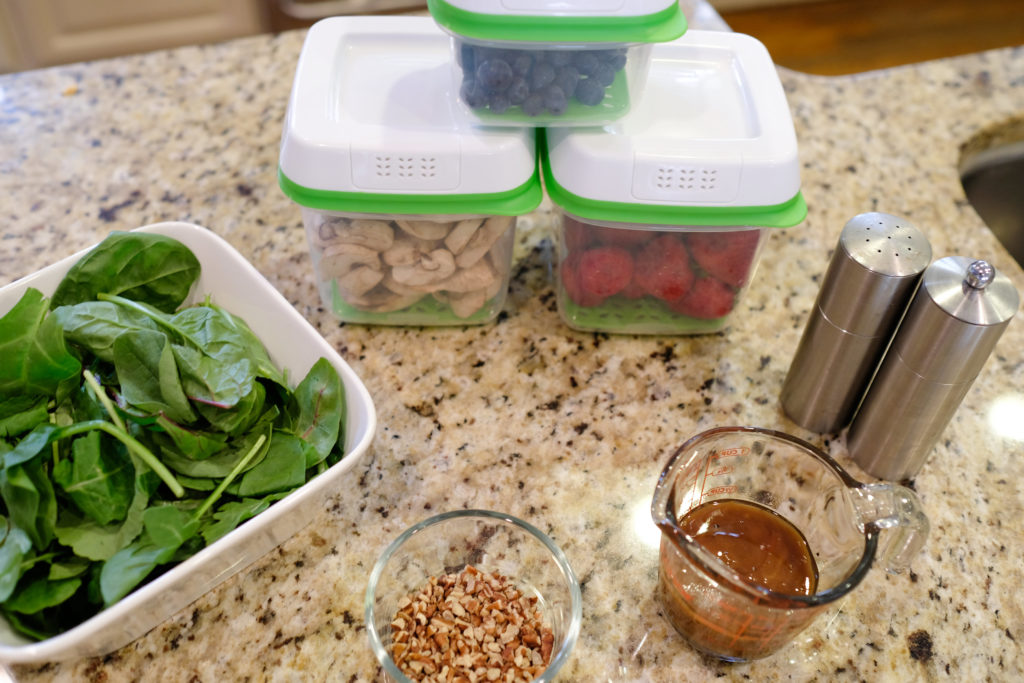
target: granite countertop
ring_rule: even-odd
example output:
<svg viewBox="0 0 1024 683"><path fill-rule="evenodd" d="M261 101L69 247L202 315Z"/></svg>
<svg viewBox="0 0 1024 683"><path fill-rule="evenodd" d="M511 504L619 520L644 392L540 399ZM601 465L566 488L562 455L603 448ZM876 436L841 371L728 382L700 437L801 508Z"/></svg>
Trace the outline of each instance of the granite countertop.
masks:
<svg viewBox="0 0 1024 683"><path fill-rule="evenodd" d="M0 76L0 285L9 282L101 239L107 232L167 220L198 222L230 241L342 354L370 389L380 421L371 452L311 525L138 640L102 658L10 667L18 680L168 681L279 680L376 681L380 674L363 627L361 599L376 555L404 528L436 512L465 507L491 508L525 518L550 534L564 550L584 586L581 638L559 681L797 680L1020 680L1024 675L1024 609L1017 595L1024 582L1023 476L1024 320L1015 317L914 484L931 520L933 533L909 572L892 576L876 567L856 591L829 609L785 650L755 663L727 664L701 657L675 634L654 600L658 542L647 512L658 474L673 449L688 437L711 426L738 424L780 429L819 444L847 465L844 435L809 434L787 419L778 405L780 388L839 232L850 216L874 209L907 217L929 236L935 257L956 254L988 259L1024 292L1024 274L967 203L956 172L962 146L1024 115L1024 48L1014 48L845 77L818 77L781 70L799 141L807 219L799 226L771 234L753 285L724 333L694 337L620 336L574 332L560 322L552 294L550 224L546 207L528 217L518 235L509 300L495 324L471 328L413 329L340 325L320 304L299 211L279 190L275 173L283 115L303 35L302 31ZM1000 400L1016 412L1016 434L994 427L989 414ZM714 25L716 15L700 3L691 7L692 26Z"/></svg>

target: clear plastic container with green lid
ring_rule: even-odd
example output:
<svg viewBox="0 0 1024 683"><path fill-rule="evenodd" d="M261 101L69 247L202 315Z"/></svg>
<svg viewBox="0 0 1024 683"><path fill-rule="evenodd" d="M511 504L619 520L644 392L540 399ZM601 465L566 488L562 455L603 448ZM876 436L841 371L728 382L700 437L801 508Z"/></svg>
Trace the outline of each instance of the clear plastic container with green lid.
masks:
<svg viewBox="0 0 1024 683"><path fill-rule="evenodd" d="M786 99L772 60L763 45L749 36L727 32L689 31L684 38L654 47L647 90L640 104L618 123L602 128L555 128L543 131L540 154L545 187L559 214L557 302L563 322L576 329L619 333L692 334L723 330L753 279L764 243L771 229L791 227L804 219L807 209L801 194L796 135Z"/></svg>
<svg viewBox="0 0 1024 683"><path fill-rule="evenodd" d="M299 59L284 128L279 161L279 180L282 190L301 207L320 294L326 306L345 322L391 325L456 325L486 323L496 318L506 299L517 220L539 206L543 195L537 170L535 132L525 129L485 129L455 122L447 93L450 51L447 37L429 17L335 17L318 22L309 30Z"/></svg>
<svg viewBox="0 0 1024 683"><path fill-rule="evenodd" d="M550 126L603 125L623 117L642 95L648 71L651 45L676 39L685 32L687 24L676 0L428 0L428 8L435 21L452 36L453 94L464 119L476 124L502 126Z"/></svg>

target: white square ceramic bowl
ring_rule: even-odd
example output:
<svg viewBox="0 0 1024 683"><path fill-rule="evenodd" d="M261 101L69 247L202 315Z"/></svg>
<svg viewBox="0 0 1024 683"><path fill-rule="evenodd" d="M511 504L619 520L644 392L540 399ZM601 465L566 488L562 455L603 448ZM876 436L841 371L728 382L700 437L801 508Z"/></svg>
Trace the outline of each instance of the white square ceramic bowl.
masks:
<svg viewBox="0 0 1024 683"><path fill-rule="evenodd" d="M370 445L376 426L376 413L369 392L345 361L261 274L222 238L202 227L188 223L172 222L143 226L137 230L171 236L189 247L201 263L201 275L191 297L196 302L209 295L214 302L246 321L263 342L275 364L298 382L321 356L327 358L342 377L346 397L345 458L262 513L100 613L64 633L39 642L31 642L14 633L0 616L0 661L15 663L53 661L104 655L135 640L296 533L313 519L328 497L341 489L343 478L358 464ZM0 289L0 316L12 308L29 286L48 294L52 293L68 269L84 254L84 250Z"/></svg>

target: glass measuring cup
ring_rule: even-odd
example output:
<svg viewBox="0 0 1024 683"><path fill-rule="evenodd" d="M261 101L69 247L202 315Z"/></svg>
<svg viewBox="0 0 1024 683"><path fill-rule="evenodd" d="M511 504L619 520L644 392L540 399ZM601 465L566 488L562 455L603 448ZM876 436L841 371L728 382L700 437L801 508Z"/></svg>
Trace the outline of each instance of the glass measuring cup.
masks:
<svg viewBox="0 0 1024 683"><path fill-rule="evenodd" d="M897 572L906 567L924 543L930 526L915 493L894 483L866 484L855 480L828 455L804 441L776 431L745 427L720 427L698 434L679 447L661 473L652 502L652 517L662 532L658 592L670 623L697 649L725 660L741 661L768 656L790 641L832 602L850 592L864 577L876 557L888 571ZM716 501L742 501L784 518L804 538L816 568L816 578L805 591L779 590L751 582L681 527L687 512Z"/></svg>

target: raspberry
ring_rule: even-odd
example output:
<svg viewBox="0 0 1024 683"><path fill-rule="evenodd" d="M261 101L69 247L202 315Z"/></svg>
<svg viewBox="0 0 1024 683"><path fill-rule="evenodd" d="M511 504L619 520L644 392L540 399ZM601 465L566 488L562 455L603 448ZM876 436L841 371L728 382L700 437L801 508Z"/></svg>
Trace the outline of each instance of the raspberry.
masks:
<svg viewBox="0 0 1024 683"><path fill-rule="evenodd" d="M735 294L729 286L713 277L703 276L698 279L685 297L677 302L670 304L670 308L674 311L691 317L703 319L713 319L722 317L731 311L734 304Z"/></svg>
<svg viewBox="0 0 1024 683"><path fill-rule="evenodd" d="M618 247L602 246L589 249L581 253L579 264L579 279L582 290L586 293L603 299L622 291L630 282L633 276L634 264L629 252Z"/></svg>
<svg viewBox="0 0 1024 683"><path fill-rule="evenodd" d="M689 263L689 256L683 243L674 235L666 234L650 240L641 248L636 257L635 268L635 278L638 285L647 293L667 302L677 301L685 295L692 285L695 277Z"/></svg>
<svg viewBox="0 0 1024 683"><path fill-rule="evenodd" d="M761 230L751 230L731 232L695 232L689 234L687 241L691 254L698 265L710 275L733 287L740 287L746 282L756 251Z"/></svg>
<svg viewBox="0 0 1024 683"><path fill-rule="evenodd" d="M562 262L560 266L560 274L561 284L569 298L577 305L587 307L598 306L605 301L603 297L596 296L585 291L581 284L579 264L583 253L578 251L569 254Z"/></svg>

